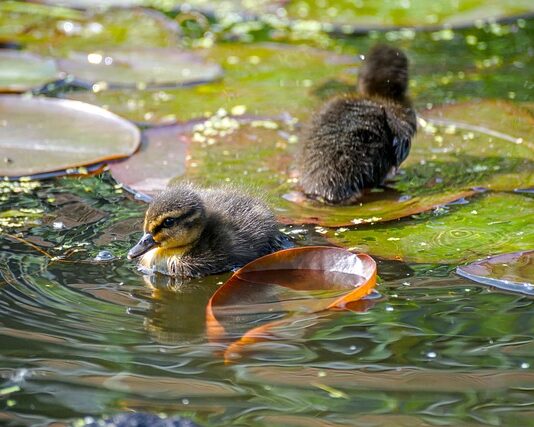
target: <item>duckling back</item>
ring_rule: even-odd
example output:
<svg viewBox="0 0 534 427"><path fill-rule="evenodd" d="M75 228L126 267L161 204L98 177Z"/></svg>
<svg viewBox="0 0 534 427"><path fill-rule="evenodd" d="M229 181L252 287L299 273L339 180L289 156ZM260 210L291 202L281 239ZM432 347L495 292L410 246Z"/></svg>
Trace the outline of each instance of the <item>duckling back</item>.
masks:
<svg viewBox="0 0 534 427"><path fill-rule="evenodd" d="M265 203L261 200L228 186L215 189L196 189L198 194L205 208L206 219L204 228L198 240L184 253L173 259L172 268L167 268L167 272L158 270L166 274L193 277L201 276L223 272L238 268L259 257L284 248L287 243L287 239L279 230L279 226L273 214Z"/></svg>
<svg viewBox="0 0 534 427"><path fill-rule="evenodd" d="M416 129L416 117L410 101L406 97L407 75L407 59L401 51L387 46L379 46L372 50L366 61L360 79L361 95L347 94L331 99L314 115L311 121L305 128L299 157L300 180L303 191L309 196L331 204L346 204L355 202L361 195L363 189L381 185L390 172L395 170L408 155L411 139Z"/></svg>
<svg viewBox="0 0 534 427"><path fill-rule="evenodd" d="M206 230L211 234L210 238L205 239L206 242L213 242L211 250L216 252L220 251L228 256L228 261L232 267L241 266L259 257L283 248L288 243L285 237L279 230L279 225L274 215L266 204L260 199L249 195L237 189L228 186L222 188L201 190L199 193L205 204L208 215L212 224ZM217 237L225 239L217 243Z"/></svg>

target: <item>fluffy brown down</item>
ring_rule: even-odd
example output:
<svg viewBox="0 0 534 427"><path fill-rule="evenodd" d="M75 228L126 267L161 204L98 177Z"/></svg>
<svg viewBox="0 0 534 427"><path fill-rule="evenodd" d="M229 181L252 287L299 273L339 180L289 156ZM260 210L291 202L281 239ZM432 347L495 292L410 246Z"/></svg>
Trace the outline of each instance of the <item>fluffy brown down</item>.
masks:
<svg viewBox="0 0 534 427"><path fill-rule="evenodd" d="M161 273L173 276L188 277L202 276L227 271L245 264L257 258L287 246L287 239L279 230L277 221L268 207L261 201L231 187L212 189L199 188L188 183L182 183L167 189L154 198L147 211L145 219L145 232L151 232L158 227L157 219L167 212L180 211L194 219L189 223L185 222L179 227L187 233L188 227L198 233L198 238L183 248L178 248L174 252L172 246L163 250L157 248L146 254L141 261L141 265Z"/></svg>
<svg viewBox="0 0 534 427"><path fill-rule="evenodd" d="M330 99L313 117L310 123L305 127L299 158L300 180L303 191L310 197L332 204L347 204L355 202L361 195L363 189L381 185L389 174L394 171L408 155L412 138L416 130L416 116L411 103L406 94L408 79L408 60L402 51L389 46L379 45L372 49L364 63L359 80L360 95L347 94Z"/></svg>

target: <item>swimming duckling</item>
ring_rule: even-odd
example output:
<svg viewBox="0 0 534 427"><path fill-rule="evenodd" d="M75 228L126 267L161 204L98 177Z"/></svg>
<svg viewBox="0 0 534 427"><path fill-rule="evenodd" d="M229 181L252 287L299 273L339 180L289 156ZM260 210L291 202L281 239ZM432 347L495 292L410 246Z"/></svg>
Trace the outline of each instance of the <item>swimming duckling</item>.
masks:
<svg viewBox="0 0 534 427"><path fill-rule="evenodd" d="M411 140L416 130L416 116L411 103L406 94L408 82L408 60L404 53L398 49L385 45L377 45L371 50L364 63L359 76L359 87L360 95L347 94L336 97L326 103L305 129L303 143L300 149L300 180L303 191L309 197L332 204L351 204L361 197L363 189L381 185L389 174L395 173L397 168L405 159L409 153Z"/></svg>
<svg viewBox="0 0 534 427"><path fill-rule="evenodd" d="M128 253L128 259L141 257L139 264L143 269L171 276L195 277L227 271L245 264L257 258L282 248L286 242L285 237L278 229L278 225L273 214L263 202L232 188L208 189L198 188L188 183L182 183L167 189L155 197L149 206L145 216L144 227L144 234L140 240Z"/></svg>

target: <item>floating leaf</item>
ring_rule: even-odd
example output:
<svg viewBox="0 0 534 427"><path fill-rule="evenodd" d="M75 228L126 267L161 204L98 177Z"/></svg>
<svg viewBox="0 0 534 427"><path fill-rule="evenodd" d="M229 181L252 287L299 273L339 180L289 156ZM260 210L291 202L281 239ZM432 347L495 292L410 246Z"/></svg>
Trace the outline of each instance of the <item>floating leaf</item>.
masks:
<svg viewBox="0 0 534 427"><path fill-rule="evenodd" d="M531 225L534 208L534 199L528 196L504 193L485 193L465 204L454 206L424 215L420 218L370 227L363 227L338 233L330 238L338 244L385 258L403 260L407 262L453 264L473 261L487 255L531 249L534 238L534 229Z"/></svg>
<svg viewBox="0 0 534 427"><path fill-rule="evenodd" d="M27 52L12 50L0 50L0 92L23 92L39 86L58 78L59 73L55 61L50 58L46 58Z"/></svg>
<svg viewBox="0 0 534 427"><path fill-rule="evenodd" d="M214 2L207 0L189 0L185 2L182 0L38 0L41 2L52 5L82 9L100 9L136 7L141 6L159 8L164 10L181 9L181 5L185 11L195 10L199 10L205 13L209 13L220 19L224 18L230 13L236 14L243 13L264 13L269 11L274 12L280 7L281 0L277 1L273 0L256 0L252 2L244 0L227 0Z"/></svg>
<svg viewBox="0 0 534 427"><path fill-rule="evenodd" d="M55 6L72 8L79 9L100 9L115 8L120 7L124 8L141 6L149 2L145 0L38 0L42 3L49 4Z"/></svg>
<svg viewBox="0 0 534 427"><path fill-rule="evenodd" d="M96 50L89 52L71 52L67 58L58 61L60 68L80 81L92 86L98 84L99 88L118 87L148 87L177 86L207 82L221 77L222 73L220 66L214 63L204 61L193 53L171 48L140 48L125 50Z"/></svg>
<svg viewBox="0 0 534 427"><path fill-rule="evenodd" d="M134 125L107 111L91 105L75 101L7 95L0 96L0 115L2 119L2 131L0 135L0 148L3 153L3 160L0 164L0 175L18 177L73 168L128 156L135 152L140 142L140 132Z"/></svg>
<svg viewBox="0 0 534 427"><path fill-rule="evenodd" d="M474 281L495 287L500 289L532 295L534 295L534 250L503 254L491 257L463 266L459 266L455 272L460 275Z"/></svg>
<svg viewBox="0 0 534 427"><path fill-rule="evenodd" d="M177 171L176 176L184 174L182 164L186 164L185 176L204 185L217 185L223 181L259 186L267 192L280 220L285 223L308 223L331 227L349 226L384 222L420 213L468 197L485 188L498 191L534 187L534 150L530 141L533 127L528 126L532 120L528 112L504 102L487 101L476 104L465 104L433 110L432 114L440 124L424 121L414 142L410 155L393 183L387 189L376 189L366 194L359 204L351 206L328 206L309 200L296 190L299 182L292 172L297 152L298 133L292 124L277 120L230 117L224 111L188 128L183 125L162 128L153 134L159 134L155 152L151 155L150 138L143 158L129 159L124 165L133 162L137 176L153 180L150 189L139 183L132 187L148 195L163 189L170 179L173 170ZM501 117L498 125L508 119L513 123L514 136L477 125L455 122L447 119L449 110L455 113L461 109L479 111L482 125L484 116L489 121L498 110ZM155 173L148 160L160 155L161 173ZM128 186L134 184L126 175L115 177ZM186 153L188 147L188 162L178 160ZM170 143L164 143L166 133ZM174 159L165 164L167 157Z"/></svg>
<svg viewBox="0 0 534 427"><path fill-rule="evenodd" d="M494 20L502 17L534 11L534 7L529 0L509 1L466 0L438 2L431 2L424 0L414 0L402 2L370 0L356 1L342 0L327 0L319 2L311 0L305 0L296 2L290 2L286 8L288 18L293 19L310 21L317 24L321 28L328 31L335 30L345 33L358 33L386 27L401 27L434 28L439 25L445 25L449 28L468 25L484 20Z"/></svg>
<svg viewBox="0 0 534 427"><path fill-rule="evenodd" d="M72 9L17 2L0 2L0 37L28 44L33 51L47 52L51 50L57 55L65 54L71 51L84 51L98 48L125 47L135 48L150 47L166 47L175 46L179 31L178 23L168 18L163 14L155 10L150 10L139 8L129 9L111 9L99 12L86 13Z"/></svg>
<svg viewBox="0 0 534 427"><path fill-rule="evenodd" d="M419 196L413 196L391 188L375 190L366 194L358 204L349 206L330 206L309 200L303 193L295 191L285 194L284 198L296 205L286 204L284 209L280 214L280 220L285 223L303 223L316 224L328 227L337 227L379 223L409 216L427 211L437 206L444 205L474 194L474 191L459 189L427 194Z"/></svg>
<svg viewBox="0 0 534 427"><path fill-rule="evenodd" d="M376 282L376 264L372 258L364 254L355 254L340 248L315 246L283 250L260 258L248 264L236 272L211 298L207 307L207 318L208 334L213 340L234 339L241 334L242 336L228 348L225 355L226 359L245 345L265 339L270 328L278 326L282 318L299 314L310 314L333 308L345 308L347 304L359 300L371 292Z"/></svg>
<svg viewBox="0 0 534 427"><path fill-rule="evenodd" d="M354 80L352 67L361 60L357 58L302 46L291 46L273 43L248 45L244 44L225 43L211 48L194 51L207 61L221 64L225 71L224 82L219 81L196 87L150 91L123 91L81 92L68 94L69 98L100 105L105 105L109 110L136 122L158 124L165 124L179 120L183 121L203 117L208 112L214 113L222 108L229 112L234 106L239 105L246 107L247 113L262 116L277 116L288 113L294 116L306 117L318 100L311 94L313 87L325 79L336 76Z"/></svg>
<svg viewBox="0 0 534 427"><path fill-rule="evenodd" d="M143 140L140 150L133 156L128 158L121 162L111 163L110 168L113 178L131 190L144 196L152 196L165 188L171 179L183 175L186 168L186 156L190 141L190 134L193 124L151 128L143 132Z"/></svg>

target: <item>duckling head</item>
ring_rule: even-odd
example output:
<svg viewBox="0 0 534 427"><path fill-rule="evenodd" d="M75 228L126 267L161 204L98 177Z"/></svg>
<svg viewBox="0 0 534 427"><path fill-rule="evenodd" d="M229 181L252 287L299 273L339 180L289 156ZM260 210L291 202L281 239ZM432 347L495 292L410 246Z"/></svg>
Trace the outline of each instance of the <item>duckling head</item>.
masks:
<svg viewBox="0 0 534 427"><path fill-rule="evenodd" d="M388 45L380 44L373 47L365 58L364 63L360 71L358 84L360 93L365 96L377 96L399 100L403 100L406 95L408 84L408 60L405 54L401 50Z"/></svg>
<svg viewBox="0 0 534 427"><path fill-rule="evenodd" d="M161 248L165 250L180 252L198 240L205 226L206 214L203 202L192 186L188 185L180 185L165 190L153 199L145 215L144 228L144 234L139 241L128 253L128 259L136 258L155 248Z"/></svg>

